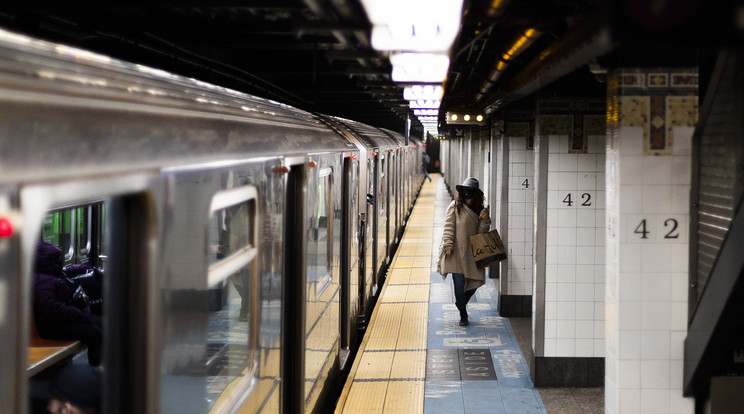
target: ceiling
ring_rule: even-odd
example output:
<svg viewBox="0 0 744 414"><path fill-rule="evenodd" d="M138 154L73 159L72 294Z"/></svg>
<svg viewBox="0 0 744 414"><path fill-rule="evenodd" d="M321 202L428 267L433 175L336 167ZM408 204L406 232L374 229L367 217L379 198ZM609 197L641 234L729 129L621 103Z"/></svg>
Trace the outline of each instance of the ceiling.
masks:
<svg viewBox="0 0 744 414"><path fill-rule="evenodd" d="M348 118L403 132L406 116L413 118L414 134L420 135L422 130L402 96L402 85L391 82L388 56L370 48L370 24L358 0L152 1L130 1L125 4L93 3L33 6L0 5L0 27L95 51L128 61L144 64L293 105L304 109ZM667 37L679 34L679 28L691 25L700 0L677 0L690 11L681 13L668 2L580 0L465 0L460 34L451 51L451 62L441 110L470 109L493 111L533 93L556 79L569 79L563 87L571 90L571 79L577 82L599 78L598 72L590 73L588 63L596 70L618 45L617 27L643 26L641 32L657 29L658 13L649 21L645 18L651 3L661 4L662 22L679 21L676 26L662 30Z"/></svg>

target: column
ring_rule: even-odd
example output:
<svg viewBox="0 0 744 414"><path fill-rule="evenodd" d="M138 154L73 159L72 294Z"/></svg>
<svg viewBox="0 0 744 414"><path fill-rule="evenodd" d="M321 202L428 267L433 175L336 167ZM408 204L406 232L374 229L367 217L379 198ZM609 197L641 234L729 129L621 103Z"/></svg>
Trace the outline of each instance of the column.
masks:
<svg viewBox="0 0 744 414"><path fill-rule="evenodd" d="M534 186L534 115L534 111L505 111L505 135L503 148L506 165L504 169L504 192L508 201L506 205L506 223L499 229L505 234L508 259L501 264L501 293L499 303L500 314L505 317L528 317L532 315L533 246Z"/></svg>
<svg viewBox="0 0 744 414"><path fill-rule="evenodd" d="M605 248L605 179L605 129L604 100L580 99L544 99L538 101L536 156L535 224L535 271L533 331L533 347L535 354L533 368L533 380L536 386L600 386L604 379L604 302L605 280L604 264Z"/></svg>
<svg viewBox="0 0 744 414"><path fill-rule="evenodd" d="M643 68L613 70L608 79L607 201L607 328L605 408L607 413L694 413L694 400L682 397L683 345L687 330L688 233L691 154L691 140L697 116L697 74L695 69Z"/></svg>

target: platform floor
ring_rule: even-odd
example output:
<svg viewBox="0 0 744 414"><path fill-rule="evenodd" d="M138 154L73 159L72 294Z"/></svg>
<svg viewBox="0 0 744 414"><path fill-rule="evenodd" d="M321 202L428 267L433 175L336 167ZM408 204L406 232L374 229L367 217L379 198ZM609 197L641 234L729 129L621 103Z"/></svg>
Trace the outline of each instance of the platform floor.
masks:
<svg viewBox="0 0 744 414"><path fill-rule="evenodd" d="M435 271L435 262L441 235L445 210L451 200L437 175L432 174L433 182L426 182L407 225L401 244L393 260L381 295L337 406L336 413L403 413L407 414L424 413L546 413L539 392L532 385L528 368L508 319L499 317L496 304L498 296L494 283L490 280L478 290L468 306L471 325L459 327L459 315L455 307L451 278L444 280Z"/></svg>

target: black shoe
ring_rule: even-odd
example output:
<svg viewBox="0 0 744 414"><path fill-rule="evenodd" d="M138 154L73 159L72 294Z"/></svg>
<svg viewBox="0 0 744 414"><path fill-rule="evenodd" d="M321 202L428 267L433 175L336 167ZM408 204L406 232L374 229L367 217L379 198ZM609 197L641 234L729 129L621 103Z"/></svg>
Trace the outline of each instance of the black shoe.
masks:
<svg viewBox="0 0 744 414"><path fill-rule="evenodd" d="M248 314L244 314L242 312L239 316L238 320L242 322L244 322L248 320L247 315Z"/></svg>
<svg viewBox="0 0 744 414"><path fill-rule="evenodd" d="M469 324L468 319L469 318L465 317L461 319L459 323L460 326L468 326Z"/></svg>

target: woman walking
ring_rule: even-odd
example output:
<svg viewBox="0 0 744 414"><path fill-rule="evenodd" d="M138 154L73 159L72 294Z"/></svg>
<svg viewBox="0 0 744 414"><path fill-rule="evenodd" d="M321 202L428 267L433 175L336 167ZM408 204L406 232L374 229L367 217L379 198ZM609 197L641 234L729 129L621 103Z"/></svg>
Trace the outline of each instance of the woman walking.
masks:
<svg viewBox="0 0 744 414"><path fill-rule="evenodd" d="M469 237L476 234L489 232L491 221L488 209L484 207L484 193L480 190L477 179L469 177L464 180L463 185L456 185L457 193L454 201L450 203L446 212L442 239L440 249L440 260L438 268L440 274L445 275L452 272L455 294L455 304L460 313L460 327L469 325L466 306L478 287L482 286L485 282L485 269L478 269L475 263Z"/></svg>

